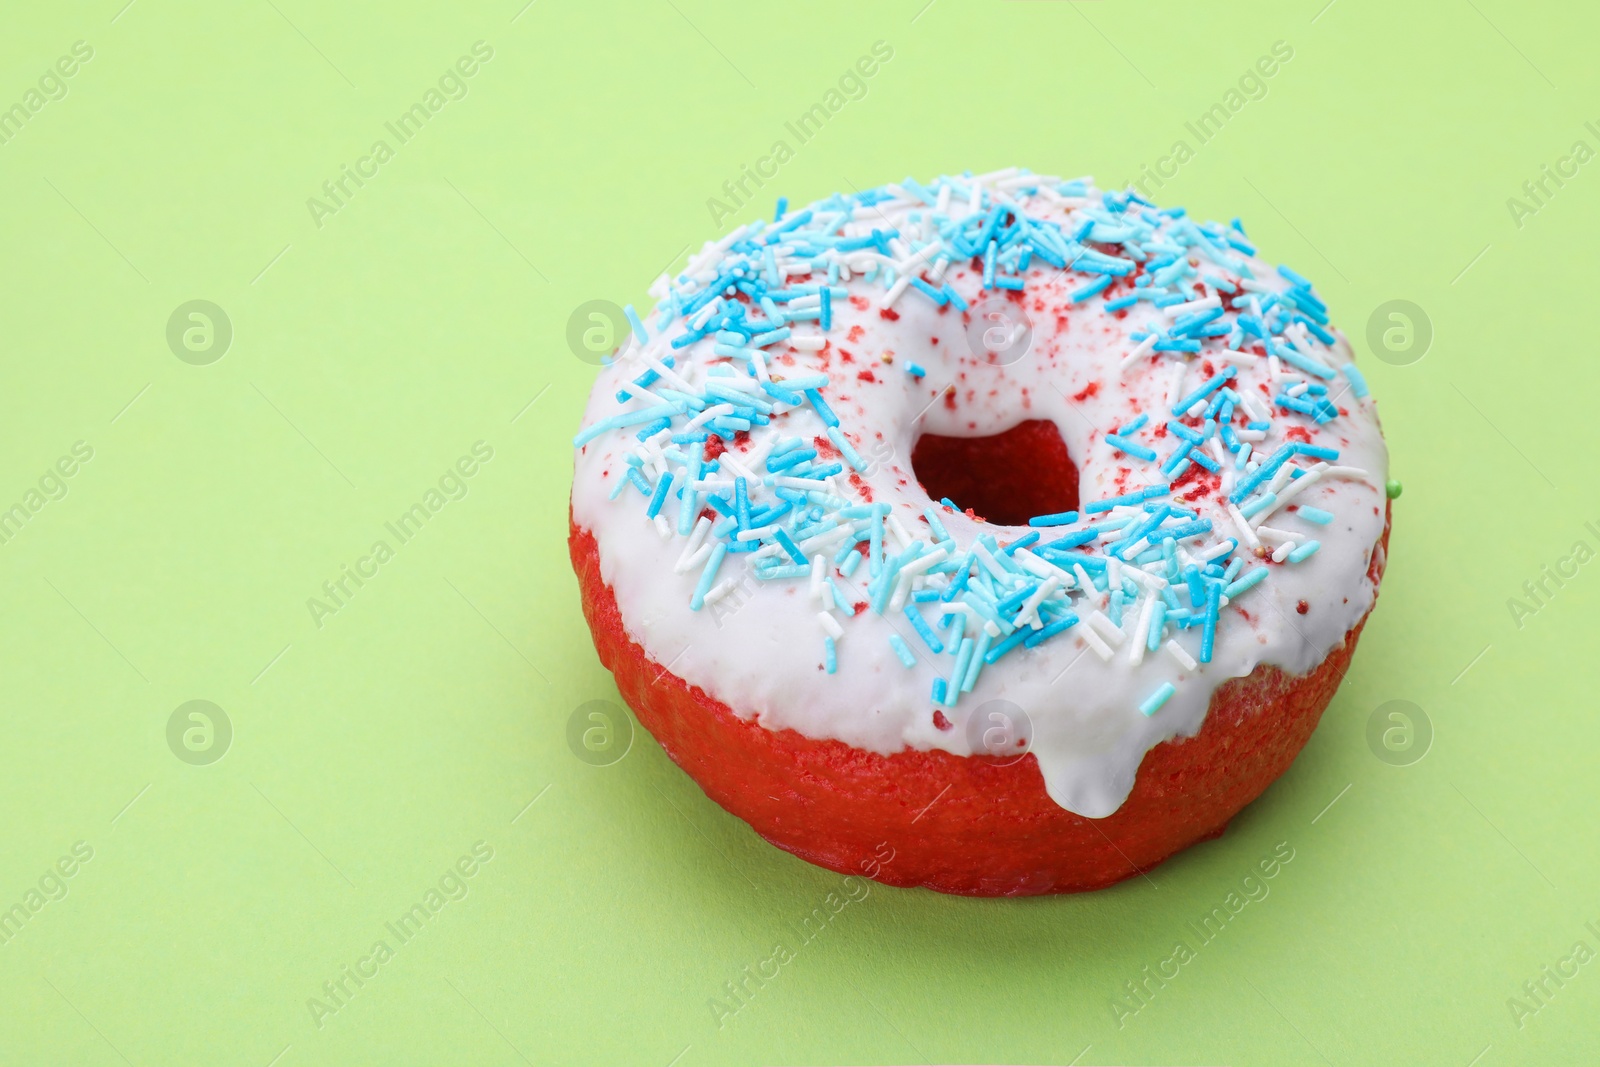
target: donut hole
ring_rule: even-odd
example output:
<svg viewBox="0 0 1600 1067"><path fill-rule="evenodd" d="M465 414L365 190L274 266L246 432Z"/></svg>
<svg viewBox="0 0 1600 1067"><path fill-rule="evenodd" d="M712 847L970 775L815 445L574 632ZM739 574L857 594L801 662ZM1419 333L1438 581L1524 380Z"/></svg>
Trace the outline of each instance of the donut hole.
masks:
<svg viewBox="0 0 1600 1067"><path fill-rule="evenodd" d="M949 437L926 433L915 441L911 457L913 472L928 495L935 500L948 499L960 509L969 510L989 522L1005 525L1024 525L1034 516L1075 510L1079 503L1079 472L1056 425L1050 420L1027 420L999 434L985 437Z"/></svg>

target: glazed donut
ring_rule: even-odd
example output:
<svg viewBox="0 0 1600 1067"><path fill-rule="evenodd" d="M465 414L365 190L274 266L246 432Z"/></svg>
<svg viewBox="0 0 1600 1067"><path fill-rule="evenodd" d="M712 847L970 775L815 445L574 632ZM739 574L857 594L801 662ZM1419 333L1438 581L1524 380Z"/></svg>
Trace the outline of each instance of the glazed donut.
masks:
<svg viewBox="0 0 1600 1067"><path fill-rule="evenodd" d="M650 288L656 303L601 370L577 437L569 542L596 648L640 720L711 797L777 846L831 869L955 893L1001 895L1095 889L1141 872L1188 845L1215 835L1293 761L1331 698L1378 592L1388 531L1387 456L1372 398L1319 294L1298 272L1262 262L1240 224L1201 223L1137 196L1012 169L840 195L737 228Z"/></svg>

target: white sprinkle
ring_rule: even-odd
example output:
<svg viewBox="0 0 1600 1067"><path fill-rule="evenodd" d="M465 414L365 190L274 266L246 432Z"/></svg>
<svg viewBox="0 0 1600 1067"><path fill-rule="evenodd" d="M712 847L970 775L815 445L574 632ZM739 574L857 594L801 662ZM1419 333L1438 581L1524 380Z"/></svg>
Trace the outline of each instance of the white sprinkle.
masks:
<svg viewBox="0 0 1600 1067"><path fill-rule="evenodd" d="M702 545L712 526L711 521L704 516L700 516L688 537L686 545L674 567L675 573L686 573L690 567L689 560Z"/></svg>
<svg viewBox="0 0 1600 1067"><path fill-rule="evenodd" d="M818 554L811 557L809 584L809 590L812 600L821 600L824 585L824 570L826 561L822 555Z"/></svg>
<svg viewBox="0 0 1600 1067"><path fill-rule="evenodd" d="M791 336L787 343L800 351L820 351L827 345L826 337L819 335L804 335L802 336Z"/></svg>
<svg viewBox="0 0 1600 1067"><path fill-rule="evenodd" d="M1039 606L1059 589L1061 584L1054 576L1046 579L1033 594L1029 596L1012 622L1015 627L1030 625L1035 629L1041 629L1043 624L1037 613Z"/></svg>
<svg viewBox="0 0 1600 1067"><path fill-rule="evenodd" d="M1231 501L1227 506L1228 515L1238 531L1244 543L1251 549L1260 548L1260 542L1253 527L1243 516Z"/></svg>
<svg viewBox="0 0 1600 1067"><path fill-rule="evenodd" d="M674 535L673 527L669 525L666 519L662 514L658 513L654 518L653 522L657 532L663 541L670 541Z"/></svg>
<svg viewBox="0 0 1600 1067"><path fill-rule="evenodd" d="M1219 436L1213 435L1207 439L1207 445L1213 457L1219 465L1226 467L1229 462L1229 458L1225 454Z"/></svg>
<svg viewBox="0 0 1600 1067"><path fill-rule="evenodd" d="M1132 578L1146 589L1156 593L1167 587L1168 583L1164 577L1138 566L1131 566L1124 569L1124 574ZM1147 566L1161 568L1165 565L1158 561Z"/></svg>
<svg viewBox="0 0 1600 1067"><path fill-rule="evenodd" d="M1041 558L1025 548L1019 548L1012 554L1015 561L1025 570L1039 578L1055 578L1062 587L1070 588L1075 584L1075 580L1071 574Z"/></svg>
<svg viewBox="0 0 1600 1067"><path fill-rule="evenodd" d="M1182 395L1182 389L1184 378L1188 365L1180 358L1175 363L1171 376L1166 396L1166 405L1170 408Z"/></svg>
<svg viewBox="0 0 1600 1067"><path fill-rule="evenodd" d="M911 278L908 274L898 278L879 300L879 307L884 308L890 308L903 292L909 287Z"/></svg>
<svg viewBox="0 0 1600 1067"><path fill-rule="evenodd" d="M660 378L664 379L682 391L688 393L696 393L695 388L669 367L646 353L641 356L644 363L658 374Z"/></svg>
<svg viewBox="0 0 1600 1067"><path fill-rule="evenodd" d="M1290 484L1279 492L1275 501L1254 518L1257 523L1263 522L1276 511L1283 507L1291 500L1310 486L1315 484L1331 469L1320 465Z"/></svg>
<svg viewBox="0 0 1600 1067"><path fill-rule="evenodd" d="M942 242L931 242L894 265L898 274L904 275L908 285L910 278L922 264L930 260L944 248Z"/></svg>
<svg viewBox="0 0 1600 1067"><path fill-rule="evenodd" d="M1325 476L1332 478L1340 478L1366 481L1370 484L1376 484L1371 475L1365 469L1347 466L1331 466L1326 468L1324 472Z"/></svg>
<svg viewBox="0 0 1600 1067"><path fill-rule="evenodd" d="M1011 584L1012 575L995 560L993 556L983 544L974 542L972 549L983 567L987 570L997 579L1008 586Z"/></svg>
<svg viewBox="0 0 1600 1067"><path fill-rule="evenodd" d="M832 614L825 611L817 614L817 618L825 632L837 641L843 637L844 631Z"/></svg>
<svg viewBox="0 0 1600 1067"><path fill-rule="evenodd" d="M1197 662L1182 646L1177 643L1175 637L1166 641L1163 647L1186 670L1194 670L1197 666Z"/></svg>
<svg viewBox="0 0 1600 1067"><path fill-rule="evenodd" d="M1183 315L1204 310L1222 307L1220 297L1213 296L1206 298L1168 306L1162 309L1169 319L1175 320Z"/></svg>
<svg viewBox="0 0 1600 1067"><path fill-rule="evenodd" d="M676 573L685 573L702 565L711 554L714 547L708 544L702 546L675 568Z"/></svg>
<svg viewBox="0 0 1600 1067"><path fill-rule="evenodd" d="M1092 627L1080 624L1071 628L1075 632L1081 634L1092 649L1102 661L1109 662L1114 654L1113 650Z"/></svg>
<svg viewBox="0 0 1600 1067"><path fill-rule="evenodd" d="M886 524L899 545L902 551L912 545L913 539L895 515L891 514L886 518Z"/></svg>
<svg viewBox="0 0 1600 1067"><path fill-rule="evenodd" d="M851 526L841 525L824 531L806 539L797 545L803 553L830 553L833 548L845 538L851 536L854 531Z"/></svg>
<svg viewBox="0 0 1600 1067"><path fill-rule="evenodd" d="M1089 624L1103 635L1112 647L1119 647L1126 637L1122 630L1113 623L1111 619L1098 610L1089 615Z"/></svg>
<svg viewBox="0 0 1600 1067"><path fill-rule="evenodd" d="M1292 539L1281 544L1272 554L1273 561L1281 563L1297 545Z"/></svg>
<svg viewBox="0 0 1600 1067"><path fill-rule="evenodd" d="M1120 362L1119 370L1124 371L1141 359L1151 354L1158 339L1156 332L1152 331Z"/></svg>
<svg viewBox="0 0 1600 1067"><path fill-rule="evenodd" d="M1263 525L1256 528L1255 532L1262 541L1277 544L1285 542L1291 542L1299 535L1279 529Z"/></svg>
<svg viewBox="0 0 1600 1067"><path fill-rule="evenodd" d="M1072 571L1076 578L1080 589L1089 597L1094 598L1097 592L1094 583L1081 563L1073 563Z"/></svg>
<svg viewBox="0 0 1600 1067"><path fill-rule="evenodd" d="M685 426L683 432L692 433L706 423L720 416L732 414L736 408L730 403L719 403L709 407L692 418Z"/></svg>
<svg viewBox="0 0 1600 1067"><path fill-rule="evenodd" d="M1153 610L1157 597L1152 594L1144 597L1133 632L1129 660L1130 665L1139 666L1144 657Z"/></svg>
<svg viewBox="0 0 1600 1067"><path fill-rule="evenodd" d="M829 491L832 487L831 483L825 480L817 479L807 479L788 476L775 476L773 484L777 486L802 490Z"/></svg>
<svg viewBox="0 0 1600 1067"><path fill-rule="evenodd" d="M1257 492L1264 493L1276 493L1289 483L1295 472L1295 466L1291 463L1284 463L1265 484Z"/></svg>
<svg viewBox="0 0 1600 1067"><path fill-rule="evenodd" d="M719 458L724 466L731 468L735 474L745 478L748 486L753 486L763 480L744 465L739 457L731 448L723 452Z"/></svg>
<svg viewBox="0 0 1600 1067"><path fill-rule="evenodd" d="M1270 421L1271 414L1270 410L1266 405L1253 391L1245 390L1239 390L1241 402L1252 417L1254 421Z"/></svg>
<svg viewBox="0 0 1600 1067"><path fill-rule="evenodd" d="M718 583L704 598L704 603L708 605L716 603L738 586L740 579L729 577Z"/></svg>

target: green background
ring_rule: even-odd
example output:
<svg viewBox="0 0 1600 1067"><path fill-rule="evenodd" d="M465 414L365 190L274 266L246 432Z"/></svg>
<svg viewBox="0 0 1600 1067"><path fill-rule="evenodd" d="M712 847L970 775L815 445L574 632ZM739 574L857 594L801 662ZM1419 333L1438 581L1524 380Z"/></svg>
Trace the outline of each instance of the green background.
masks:
<svg viewBox="0 0 1600 1067"><path fill-rule="evenodd" d="M1600 923L1592 658L1600 567L1585 565L1519 626L1506 600L1595 533L1592 295L1600 164L1589 163L1518 227L1505 202L1600 120L1592 7L1487 1L1230 3L908 2L762 7L680 0L336 6L291 0L13 6L0 39L0 108L18 100L80 38L95 54L1 149L0 508L19 502L78 440L94 453L0 550L4 764L0 774L0 909L17 902L80 840L94 855L0 950L0 1061L7 1064L740 1063L1528 1064L1593 1061L1600 966L1591 962L1518 1027L1506 1002ZM571 439L593 372L565 341L571 313L587 300L638 301L655 273L715 233L705 201L782 137L796 150L753 210L896 179L1015 164L1117 186L1185 138L1197 152L1157 196L1209 218L1241 216L1266 253L1312 276L1363 356L1401 480L1388 580L1352 671L1302 758L1221 837L1111 891L1055 899L987 902L875 887L807 945L793 931L842 881L771 848L709 802L642 732L619 762L594 767L568 747L567 720L585 701L618 699L587 638L564 548ZM480 39L494 50L466 87L319 228L306 204ZM1269 889L1121 1026L1110 1004L1282 841L1295 851ZM1434 336L1422 361L1393 366L1370 355L1367 318L1395 298L1422 307ZM168 348L168 317L195 298L224 308L234 338L220 361L192 366ZM224 708L234 732L223 759L191 766L168 747L168 717L195 698ZM1434 734L1425 759L1394 767L1368 747L1368 719L1388 700L1412 701ZM803 147L784 130L880 39L895 56ZM402 946L385 929L480 840L494 853L422 933ZM1294 57L1203 147L1185 129L1280 39ZM384 531L480 440L494 455L407 545ZM383 937L395 954L319 1029L306 1002ZM396 553L319 628L306 603L382 537ZM795 958L719 1028L707 1002L780 941Z"/></svg>

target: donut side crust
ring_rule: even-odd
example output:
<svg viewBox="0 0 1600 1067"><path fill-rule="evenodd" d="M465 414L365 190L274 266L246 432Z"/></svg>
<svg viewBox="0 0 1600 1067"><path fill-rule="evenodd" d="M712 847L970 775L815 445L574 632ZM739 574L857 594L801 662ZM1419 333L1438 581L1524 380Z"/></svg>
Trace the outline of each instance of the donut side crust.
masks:
<svg viewBox="0 0 1600 1067"><path fill-rule="evenodd" d="M1219 836L1232 818L1282 774L1305 745L1348 668L1366 617L1359 620L1320 665L1295 677L1267 664L1216 689L1199 735L1165 741L1144 754L1131 795L1111 817L1091 820L1063 809L1049 797L1033 755L1014 761L909 749L885 755L741 718L725 704L656 663L626 632L613 591L602 579L597 541L569 519L569 550L598 654L640 722L713 801L740 818L772 844L823 868L895 885L969 896L1023 896L1096 890L1142 874L1192 844ZM1368 576L1377 588L1385 569L1391 514L1372 553Z"/></svg>

